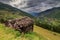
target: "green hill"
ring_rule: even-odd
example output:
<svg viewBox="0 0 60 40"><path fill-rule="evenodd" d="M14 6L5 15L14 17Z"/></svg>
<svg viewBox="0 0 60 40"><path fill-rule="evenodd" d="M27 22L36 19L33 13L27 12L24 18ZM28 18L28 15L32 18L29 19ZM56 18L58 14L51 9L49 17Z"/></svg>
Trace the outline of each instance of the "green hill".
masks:
<svg viewBox="0 0 60 40"><path fill-rule="evenodd" d="M40 13L39 14L36 20L37 22L36 23L37 25L49 30L53 31L58 32L60 33L60 29L59 31L60 27L60 7L57 7L50 9Z"/></svg>

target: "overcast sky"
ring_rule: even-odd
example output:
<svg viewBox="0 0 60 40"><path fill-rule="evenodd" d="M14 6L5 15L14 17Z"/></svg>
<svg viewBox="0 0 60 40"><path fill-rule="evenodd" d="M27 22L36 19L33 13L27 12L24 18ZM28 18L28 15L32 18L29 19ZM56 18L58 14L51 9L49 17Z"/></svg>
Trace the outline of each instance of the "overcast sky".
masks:
<svg viewBox="0 0 60 40"><path fill-rule="evenodd" d="M29 12L33 13L34 11L34 13L37 12L35 13L39 12L44 11L51 8L56 7L60 7L60 0L0 0L0 2L6 3L11 5L15 7L23 10Z"/></svg>

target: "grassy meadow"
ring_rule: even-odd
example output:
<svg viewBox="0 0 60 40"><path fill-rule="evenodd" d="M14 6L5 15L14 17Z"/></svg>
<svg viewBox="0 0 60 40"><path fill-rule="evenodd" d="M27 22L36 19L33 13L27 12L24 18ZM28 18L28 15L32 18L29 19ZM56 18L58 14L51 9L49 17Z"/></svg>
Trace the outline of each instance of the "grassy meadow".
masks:
<svg viewBox="0 0 60 40"><path fill-rule="evenodd" d="M20 33L20 32L15 30L11 28L5 27L4 24L0 24L0 40L48 40L41 35L39 35L35 32L31 33L24 34L26 35Z"/></svg>

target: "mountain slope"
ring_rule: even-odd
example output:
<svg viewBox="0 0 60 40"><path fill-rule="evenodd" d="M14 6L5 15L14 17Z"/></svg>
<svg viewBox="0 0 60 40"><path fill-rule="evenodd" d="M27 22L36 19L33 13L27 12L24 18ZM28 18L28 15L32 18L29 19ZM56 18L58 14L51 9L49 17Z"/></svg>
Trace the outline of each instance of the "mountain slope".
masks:
<svg viewBox="0 0 60 40"><path fill-rule="evenodd" d="M18 9L11 6L7 4L4 4L0 2L0 22L2 22L9 19L18 18L25 16L27 16L33 18L33 16L29 14Z"/></svg>
<svg viewBox="0 0 60 40"><path fill-rule="evenodd" d="M4 4L0 2L0 10L6 11L14 13L18 13L23 16L26 16L33 17L33 16L25 12L23 12L23 11L13 7L7 4Z"/></svg>
<svg viewBox="0 0 60 40"><path fill-rule="evenodd" d="M40 13L38 13L39 18L40 17L44 17L53 18L60 19L60 7L57 7L50 9Z"/></svg>
<svg viewBox="0 0 60 40"><path fill-rule="evenodd" d="M40 13L37 18L36 21L36 25L37 25L46 29L56 32L60 33L60 7L55 7L57 8L53 8Z"/></svg>

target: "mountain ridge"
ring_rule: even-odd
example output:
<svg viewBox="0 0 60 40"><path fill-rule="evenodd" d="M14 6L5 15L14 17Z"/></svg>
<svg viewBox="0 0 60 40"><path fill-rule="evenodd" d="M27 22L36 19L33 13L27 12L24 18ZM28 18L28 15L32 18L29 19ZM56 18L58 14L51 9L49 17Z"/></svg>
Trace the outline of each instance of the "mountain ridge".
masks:
<svg viewBox="0 0 60 40"><path fill-rule="evenodd" d="M34 16L30 15L30 14L20 10L11 6L7 4L1 3L0 1L0 22L2 22L2 23L6 21L7 20L16 18L20 18L26 16L31 17L29 18L34 18Z"/></svg>
<svg viewBox="0 0 60 40"><path fill-rule="evenodd" d="M54 18L59 18L60 17L59 14L60 16L60 7L54 7L54 8L44 11L39 13L35 13L37 18L40 17L45 17ZM59 17L58 17L58 16L59 16Z"/></svg>
<svg viewBox="0 0 60 40"><path fill-rule="evenodd" d="M4 10L9 11L15 13L17 12L21 15L23 15L31 17L31 16L34 17L28 13L16 8L11 6L7 4L5 4L1 2L0 3L0 10Z"/></svg>

